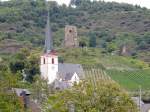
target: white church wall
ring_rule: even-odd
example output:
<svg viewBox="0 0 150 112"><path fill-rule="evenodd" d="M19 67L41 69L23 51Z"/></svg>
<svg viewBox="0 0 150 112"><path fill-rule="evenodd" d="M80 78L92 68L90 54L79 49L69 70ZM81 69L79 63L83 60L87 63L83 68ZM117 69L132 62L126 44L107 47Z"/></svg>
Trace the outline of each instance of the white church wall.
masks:
<svg viewBox="0 0 150 112"><path fill-rule="evenodd" d="M45 78L43 79L48 79L48 83L50 84L54 82L54 81L57 77L58 69L58 56L49 54L48 55L46 54L42 56L41 57L41 64L40 68L41 72L41 77Z"/></svg>
<svg viewBox="0 0 150 112"><path fill-rule="evenodd" d="M41 63L40 67L41 75L42 78L47 79L48 78L47 75L47 71L48 67L46 63L45 65L46 61L47 61L45 57L46 56L41 56ZM45 63L44 62L45 59Z"/></svg>

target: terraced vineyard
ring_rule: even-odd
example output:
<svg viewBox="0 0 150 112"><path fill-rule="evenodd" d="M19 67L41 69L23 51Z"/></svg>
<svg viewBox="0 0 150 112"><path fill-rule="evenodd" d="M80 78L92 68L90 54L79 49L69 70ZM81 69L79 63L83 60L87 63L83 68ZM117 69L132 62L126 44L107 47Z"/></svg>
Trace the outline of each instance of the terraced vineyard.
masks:
<svg viewBox="0 0 150 112"><path fill-rule="evenodd" d="M128 71L123 71L111 70L107 70L106 72L111 78L117 82L123 87L128 90L138 90L139 86L141 86L143 90L150 90L150 70L144 70Z"/></svg>
<svg viewBox="0 0 150 112"><path fill-rule="evenodd" d="M127 90L131 91L135 91L139 89L139 86L143 87L142 88L142 90L150 90L150 69L142 70L139 69L135 70L124 70L120 71L122 70L113 69L105 70L102 65L98 64L92 66L90 65L91 66L84 65L84 69L86 78L90 79L92 83L95 83L95 80L101 80L117 82L120 86Z"/></svg>
<svg viewBox="0 0 150 112"><path fill-rule="evenodd" d="M107 81L108 82L115 83L115 81L113 81L109 75L107 75L102 65L98 64L96 65L91 66L83 65L84 69L84 71L85 79L86 79L92 84L95 89L99 84Z"/></svg>

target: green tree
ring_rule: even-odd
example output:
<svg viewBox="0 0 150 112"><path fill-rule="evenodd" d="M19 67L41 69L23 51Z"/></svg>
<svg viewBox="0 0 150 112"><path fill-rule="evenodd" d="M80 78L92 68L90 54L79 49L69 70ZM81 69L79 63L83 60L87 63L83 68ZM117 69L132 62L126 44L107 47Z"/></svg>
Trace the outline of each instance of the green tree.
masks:
<svg viewBox="0 0 150 112"><path fill-rule="evenodd" d="M22 49L17 53L14 55L12 60L10 61L9 66L10 70L14 73L20 72L21 74L23 70L24 71L26 75L26 79L28 82L32 82L33 80L33 78L35 75L40 73L39 68L39 54L35 53L37 52L34 53L34 51L29 52L29 50L25 48L23 49Z"/></svg>
<svg viewBox="0 0 150 112"><path fill-rule="evenodd" d="M70 3L70 5L80 6L81 4L85 4L83 5L91 3L90 0L71 0Z"/></svg>
<svg viewBox="0 0 150 112"><path fill-rule="evenodd" d="M48 112L59 112L57 111L65 112L69 112L69 110L73 109L77 112L130 112L137 112L136 107L133 102L127 94L127 93L120 88L116 83L104 80L97 80L95 83L98 85L96 86L89 81L84 81L78 85L77 85L70 89L62 91L57 92L57 93L50 96L47 104L48 110Z"/></svg>
<svg viewBox="0 0 150 112"><path fill-rule="evenodd" d="M16 72L21 71L24 69L25 65L24 61L18 60L14 61L16 62L10 62L10 66L9 66L11 71L14 73L18 73Z"/></svg>
<svg viewBox="0 0 150 112"><path fill-rule="evenodd" d="M109 43L107 46L107 51L111 53L112 52L116 50L117 48L116 44L114 43Z"/></svg>
<svg viewBox="0 0 150 112"><path fill-rule="evenodd" d="M31 55L27 58L26 63L26 65L24 69L26 74L27 75L26 80L30 82L33 82L33 79L35 75L40 74L39 65L39 58L40 56L39 55L35 53L36 54L32 53L34 54L29 54Z"/></svg>
<svg viewBox="0 0 150 112"><path fill-rule="evenodd" d="M5 71L1 70L0 73L0 111L3 112L18 112L22 111L23 107L22 109L21 102L20 103L19 99L16 95L12 90L12 88L15 88L19 86L18 84L19 80L19 76L17 74L13 74L9 71L3 70Z"/></svg>
<svg viewBox="0 0 150 112"><path fill-rule="evenodd" d="M90 38L89 41L89 46L92 47L96 47L96 35L93 33L89 33Z"/></svg>
<svg viewBox="0 0 150 112"><path fill-rule="evenodd" d="M44 104L42 103L45 102L47 100L50 93L50 86L48 85L48 81L43 79L38 75L37 74L34 78L34 83L32 85L32 90L31 88L32 94L32 98L37 101L40 105L40 106Z"/></svg>
<svg viewBox="0 0 150 112"><path fill-rule="evenodd" d="M79 42L79 46L83 48L83 47L87 46L86 42L82 40L80 41Z"/></svg>
<svg viewBox="0 0 150 112"><path fill-rule="evenodd" d="M71 0L70 3L70 5L76 5L77 6L81 4L82 0Z"/></svg>

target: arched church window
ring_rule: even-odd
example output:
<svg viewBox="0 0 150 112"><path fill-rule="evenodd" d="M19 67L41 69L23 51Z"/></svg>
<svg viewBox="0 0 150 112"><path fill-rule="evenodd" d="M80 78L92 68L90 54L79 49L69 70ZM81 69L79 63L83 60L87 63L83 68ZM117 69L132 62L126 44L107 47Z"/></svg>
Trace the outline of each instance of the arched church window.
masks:
<svg viewBox="0 0 150 112"><path fill-rule="evenodd" d="M54 58L52 58L52 64L54 64Z"/></svg>
<svg viewBox="0 0 150 112"><path fill-rule="evenodd" d="M43 60L43 64L45 64L45 57Z"/></svg>

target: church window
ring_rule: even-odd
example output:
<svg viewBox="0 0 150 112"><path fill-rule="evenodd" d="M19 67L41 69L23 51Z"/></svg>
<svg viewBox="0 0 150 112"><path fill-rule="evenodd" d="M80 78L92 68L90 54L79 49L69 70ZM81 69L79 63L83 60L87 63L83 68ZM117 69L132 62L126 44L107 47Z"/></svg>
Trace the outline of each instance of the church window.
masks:
<svg viewBox="0 0 150 112"><path fill-rule="evenodd" d="M52 58L52 64L54 64L54 58Z"/></svg>
<svg viewBox="0 0 150 112"><path fill-rule="evenodd" d="M45 59L44 57L43 64L45 64Z"/></svg>

